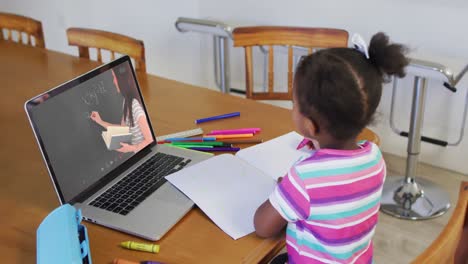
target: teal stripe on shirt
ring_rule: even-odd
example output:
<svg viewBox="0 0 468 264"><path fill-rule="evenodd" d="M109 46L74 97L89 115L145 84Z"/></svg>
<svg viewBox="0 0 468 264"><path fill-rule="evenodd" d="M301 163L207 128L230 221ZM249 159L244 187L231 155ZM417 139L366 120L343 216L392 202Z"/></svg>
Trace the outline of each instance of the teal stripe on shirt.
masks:
<svg viewBox="0 0 468 264"><path fill-rule="evenodd" d="M334 169L326 169L318 170L310 172L302 172L304 173L297 172L301 179L318 178L316 177L333 176L338 175L349 174L361 171L369 168L374 166L378 164L382 158L382 156L380 152L379 151L375 158L369 162L356 166L353 165L349 167L346 167Z"/></svg>
<svg viewBox="0 0 468 264"><path fill-rule="evenodd" d="M295 217L293 217L289 214L282 208L284 207L280 205L280 209L283 213L289 220L293 220L297 218ZM283 202L285 202L284 199ZM283 199L282 197L281 199ZM288 206L289 208L289 205Z"/></svg>
<svg viewBox="0 0 468 264"><path fill-rule="evenodd" d="M369 241L365 241L368 243L363 243L363 244L347 252L341 253L333 253L326 249L321 245L304 239L300 239L298 240L296 236L294 231L287 229L286 233L295 239L296 239L297 243L297 245L301 246L304 245L313 250L319 251L338 259L347 259L357 252L363 249L367 246Z"/></svg>
<svg viewBox="0 0 468 264"><path fill-rule="evenodd" d="M366 204L353 210L341 212L340 213L324 214L314 214L313 212L313 208L311 208L311 212L312 212L308 219L309 220L332 220L349 217L363 212L373 207L379 203L380 203L381 198L379 195L377 198Z"/></svg>

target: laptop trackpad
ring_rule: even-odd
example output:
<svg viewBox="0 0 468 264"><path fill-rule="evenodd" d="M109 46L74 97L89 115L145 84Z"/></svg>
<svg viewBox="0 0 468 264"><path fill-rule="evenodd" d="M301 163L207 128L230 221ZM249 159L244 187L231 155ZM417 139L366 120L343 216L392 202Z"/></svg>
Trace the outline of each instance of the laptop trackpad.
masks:
<svg viewBox="0 0 468 264"><path fill-rule="evenodd" d="M149 197L144 201L150 201L154 199L172 205L180 205L186 207L188 203L190 207L194 203L185 195L170 183L168 182L167 182L158 189Z"/></svg>

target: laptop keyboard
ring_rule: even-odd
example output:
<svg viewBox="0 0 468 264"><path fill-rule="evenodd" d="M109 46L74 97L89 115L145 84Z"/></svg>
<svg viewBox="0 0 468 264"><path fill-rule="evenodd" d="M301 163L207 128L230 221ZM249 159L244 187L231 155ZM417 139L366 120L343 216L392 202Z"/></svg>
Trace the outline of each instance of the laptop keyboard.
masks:
<svg viewBox="0 0 468 264"><path fill-rule="evenodd" d="M167 181L164 176L171 174L185 167L191 160L189 159L185 161L183 158L161 153L157 153L138 167L132 172L123 178L91 202L90 205L116 213L123 215L126 215L143 201L163 184Z"/></svg>

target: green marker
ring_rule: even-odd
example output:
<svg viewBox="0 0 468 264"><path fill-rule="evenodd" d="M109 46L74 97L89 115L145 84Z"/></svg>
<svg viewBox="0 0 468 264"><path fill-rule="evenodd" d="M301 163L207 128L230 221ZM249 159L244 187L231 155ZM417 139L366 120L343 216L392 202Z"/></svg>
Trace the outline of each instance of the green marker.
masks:
<svg viewBox="0 0 468 264"><path fill-rule="evenodd" d="M189 148L185 148L180 146L170 144L166 144L167 146L175 148L184 149L186 151L190 151L210 156L214 156L214 154L212 153L201 151L193 150Z"/></svg>

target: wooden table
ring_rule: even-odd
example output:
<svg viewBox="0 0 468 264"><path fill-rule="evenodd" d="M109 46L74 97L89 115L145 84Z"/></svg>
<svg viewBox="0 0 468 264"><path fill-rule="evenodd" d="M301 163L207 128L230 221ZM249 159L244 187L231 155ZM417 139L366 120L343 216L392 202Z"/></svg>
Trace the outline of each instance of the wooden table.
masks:
<svg viewBox="0 0 468 264"><path fill-rule="evenodd" d="M64 54L0 41L0 89L3 95L0 107L0 121L2 133L0 140L0 180L0 254L3 263L34 263L36 251L36 229L45 216L60 204L56 195L28 121L23 107L26 100L96 67L98 63ZM146 260L156 260L168 263L264 263L284 246L284 237L262 240L251 234L238 240L234 240L224 233L199 209L195 208L160 240L161 250L158 255L122 249L117 245L124 240L144 241L132 236L86 222L90 238L91 254L94 263L109 263L117 257L135 261ZM294 127L290 117L290 111L272 106L169 80L149 75L139 74L139 80L156 135L160 135L195 128L194 119L228 112L241 111L241 117L211 122L201 125L204 130L236 128L241 127L262 127L261 138L266 140L291 131Z"/></svg>
<svg viewBox="0 0 468 264"><path fill-rule="evenodd" d="M0 140L0 210L0 255L5 263L35 263L36 230L45 216L60 204L59 203L24 110L23 106L26 100L98 66L99 63L56 52L0 41L0 89L3 95L0 107L0 121L2 133ZM144 241L135 237L86 222L90 238L91 254L94 263L109 263L116 257L136 261L153 259L167 263L265 263L284 247L284 236L271 239L259 239L253 233L238 240L233 240L216 226L200 209L194 208L157 243L161 245L161 251L158 255L122 249L117 245L125 240ZM289 110L165 79L145 74L139 74L138 78L156 135L161 135L194 128L194 120L198 118L236 111L241 111L241 117L210 122L200 125L205 131L244 127L262 127L262 132L258 137L267 140L289 132L294 129ZM365 132L361 137L368 137Z"/></svg>

